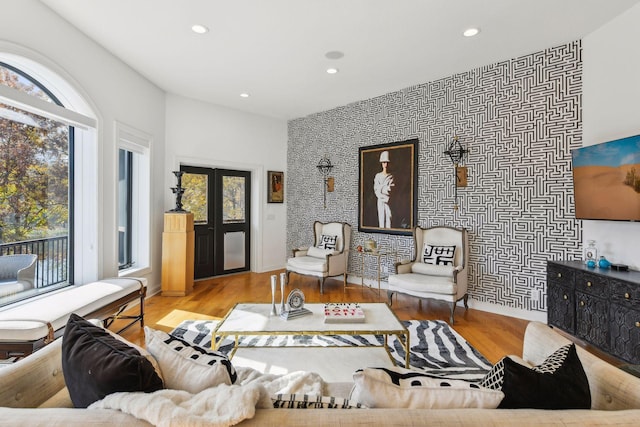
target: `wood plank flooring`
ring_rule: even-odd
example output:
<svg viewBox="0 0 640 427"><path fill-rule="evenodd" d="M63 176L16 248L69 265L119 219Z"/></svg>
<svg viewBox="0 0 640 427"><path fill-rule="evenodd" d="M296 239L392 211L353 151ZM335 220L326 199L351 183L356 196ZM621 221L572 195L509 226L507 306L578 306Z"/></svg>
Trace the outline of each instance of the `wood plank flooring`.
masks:
<svg viewBox="0 0 640 427"><path fill-rule="evenodd" d="M195 282L193 293L184 297L165 297L158 295L148 298L145 305L145 324L151 328L170 331L182 321L189 319L214 319L223 317L236 302L271 302L270 274L280 274L281 270L264 273L243 273ZM528 321L499 315L472 309L465 311L463 307L456 307L454 328L493 364L506 354L521 355L523 336ZM342 282L330 279L325 282L325 294L320 295L318 281L314 279L292 274L290 283L285 290L285 295L293 288L299 288L304 292L306 302L386 302L386 291L382 290L379 297L376 291L360 288L343 290ZM444 302L422 300L401 295L394 299L392 309L401 320L429 320L436 319L449 321L449 305ZM144 345L144 332L137 323L122 334L127 339L139 345ZM111 329L118 329L117 321Z"/></svg>

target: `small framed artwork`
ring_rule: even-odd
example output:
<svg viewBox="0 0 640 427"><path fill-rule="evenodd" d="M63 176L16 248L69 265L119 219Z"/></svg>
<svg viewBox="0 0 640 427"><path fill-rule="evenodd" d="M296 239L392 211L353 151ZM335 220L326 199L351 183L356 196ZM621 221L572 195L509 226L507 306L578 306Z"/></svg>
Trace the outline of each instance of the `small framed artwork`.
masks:
<svg viewBox="0 0 640 427"><path fill-rule="evenodd" d="M268 185L267 191L268 197L268 203L284 203L284 173L277 171L268 171L268 177L267 181Z"/></svg>
<svg viewBox="0 0 640 427"><path fill-rule="evenodd" d="M463 166L459 166L457 167L456 168L456 186L459 187L467 187L468 183L467 172L467 167Z"/></svg>
<svg viewBox="0 0 640 427"><path fill-rule="evenodd" d="M373 146L359 148L359 220L358 229L363 232L382 233L405 235L412 235L412 228L416 225L417 209L417 157L418 139Z"/></svg>

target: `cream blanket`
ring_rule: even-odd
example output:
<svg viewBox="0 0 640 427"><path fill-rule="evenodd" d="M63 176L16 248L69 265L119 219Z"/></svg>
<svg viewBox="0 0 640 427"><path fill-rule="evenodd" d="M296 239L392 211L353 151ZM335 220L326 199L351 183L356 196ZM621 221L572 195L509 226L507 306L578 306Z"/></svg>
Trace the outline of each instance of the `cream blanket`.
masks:
<svg viewBox="0 0 640 427"><path fill-rule="evenodd" d="M322 395L323 382L319 374L308 372L294 372L284 375L263 374L251 368L237 368L238 378L235 384L230 386L223 384L192 394L185 391L166 389L151 393L115 393L107 396L103 399L90 405L88 409L116 409L158 426L218 427L234 425L255 415L256 408L272 408L271 396L282 393L317 395Z"/></svg>

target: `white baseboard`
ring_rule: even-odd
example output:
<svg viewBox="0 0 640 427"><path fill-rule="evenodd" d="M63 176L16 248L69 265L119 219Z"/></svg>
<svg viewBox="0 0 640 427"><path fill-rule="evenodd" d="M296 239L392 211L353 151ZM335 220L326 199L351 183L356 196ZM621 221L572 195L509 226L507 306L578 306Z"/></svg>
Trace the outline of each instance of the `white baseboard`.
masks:
<svg viewBox="0 0 640 427"><path fill-rule="evenodd" d="M497 304L478 301L469 298L468 303L469 307L478 310L515 318L523 319L531 321L538 321L547 324L547 312L533 311L508 307ZM457 304L463 306L462 301Z"/></svg>
<svg viewBox="0 0 640 427"><path fill-rule="evenodd" d="M468 303L469 307L478 310L515 318L523 319L531 321L537 321L547 323L547 313L545 312L525 310L516 308L509 307L493 303L482 302L469 298ZM361 285L361 277L352 275L348 275L347 280L349 284L357 285ZM377 287L377 280L373 279L365 279L364 283L369 286ZM380 286L381 290L385 290L388 289L388 282L385 281L381 281ZM458 302L458 306L463 306L463 301Z"/></svg>

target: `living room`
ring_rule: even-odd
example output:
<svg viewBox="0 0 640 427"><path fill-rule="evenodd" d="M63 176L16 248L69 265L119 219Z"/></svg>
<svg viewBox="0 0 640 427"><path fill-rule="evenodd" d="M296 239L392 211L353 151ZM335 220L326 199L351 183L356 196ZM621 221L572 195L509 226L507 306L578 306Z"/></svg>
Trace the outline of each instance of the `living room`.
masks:
<svg viewBox="0 0 640 427"><path fill-rule="evenodd" d="M122 122L153 136L151 167L150 266L147 273L150 295L160 290L162 213L172 207L174 198L169 189L176 184L172 172L182 163L226 167L230 165L254 170L253 189L266 188L266 170L285 170L286 199L284 204L264 204L265 194L254 190L254 209L251 271L261 272L282 268L290 248L309 240L312 220L341 220L357 226L357 146L390 143L417 137L421 143L421 168L438 168L421 181L418 225L453 224L470 228L474 268L471 291L471 306L518 317L544 320L545 295L544 262L548 259L579 259L587 240L596 240L602 252L610 260L638 270L638 248L626 237L638 232L636 222L576 221L572 215L570 149L638 134L631 111L637 88L632 84L634 59L625 50L637 36L632 25L635 7L579 40L563 46L549 46L550 52L534 52L521 61L542 61L560 53L564 59L552 65L568 79L554 79L560 118L546 118L545 133L559 126L567 135L545 147L509 149L538 118L517 112L508 117L525 130L517 131L508 122L479 135L478 121L490 119L470 115L465 123L445 122L428 132L432 120L401 119L413 110L402 105L410 95L405 90L289 122L243 112L163 92L76 30L38 1L10 5L16 15L27 16L60 39L59 43L42 40L6 16L1 32L7 50L15 52L20 47L49 57L85 89L104 123L99 134L101 160L97 205L99 245L90 249L95 267L86 277L116 277L115 209L105 209L115 197L114 158L110 154L115 137L112 122ZM459 191L461 210L454 211L453 188L445 178L449 172L448 160L440 153L457 132L470 151L468 158L470 186ZM345 108L377 108L388 99L390 106L377 130L309 127L312 122L335 116L338 124L345 120L372 120L372 116L341 118ZM411 91L426 91L430 85L447 85L458 79L479 78L473 74L525 66L514 58L482 68L413 87ZM322 183L314 165L327 153L335 164L336 192L328 193L327 210L322 207ZM374 234L382 246L397 245L407 257L411 239ZM458 91L467 89L455 89L442 95L460 97L462 103L489 102L489 98L477 100L472 91L465 99ZM524 68L529 73L541 73L545 64ZM361 132L347 140L335 132ZM371 236L354 232L354 244ZM301 158L296 153L303 141L306 155ZM562 111L564 104L573 102L573 110ZM525 210L523 206L539 206L539 210ZM209 148L212 140L219 140L213 151ZM90 59L77 62L75 55ZM531 200L517 202L526 194ZM424 186L438 188L427 193ZM539 85L550 83L541 77ZM524 84L516 78L512 85ZM447 115L446 108L437 113Z"/></svg>
<svg viewBox="0 0 640 427"><path fill-rule="evenodd" d="M348 222L354 227L353 248L371 238L382 248L396 248L403 258L412 256L411 236L358 232L358 148L419 138L418 226L449 225L468 228L470 235L470 308L522 319L546 322L546 260L581 260L587 240L595 240L602 255L611 261L640 271L640 251L633 237L640 235L638 222L576 220L573 211L571 149L640 134L634 107L640 91L637 77L640 60L631 53L640 38L640 4L627 1L622 13L580 38L454 73L289 119L281 119L197 100L182 94L166 92L47 7L47 1L6 2L0 21L0 61L6 62L22 56L55 72L85 98L81 111L94 119L95 174L89 182L95 198L82 221L77 280L83 282L119 275L116 202L118 122L150 137L149 253L145 267L131 273L147 279L149 296L161 291L163 213L174 207L174 172L181 164L251 170L253 193L251 272L260 273L282 270L292 247L307 244L312 237L311 225L315 220ZM458 189L456 211L451 161L442 153L456 134L467 149L468 187ZM285 201L281 204L266 203L267 171L285 171ZM315 165L326 155L334 164L335 191L326 193L326 209L323 200L324 183ZM349 270L350 282L359 283L360 266L353 256ZM391 260L383 268L391 271Z"/></svg>

